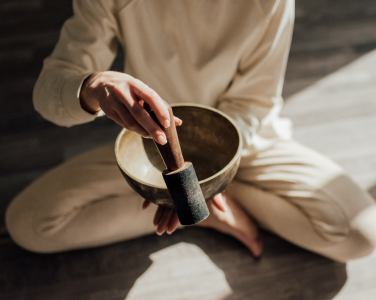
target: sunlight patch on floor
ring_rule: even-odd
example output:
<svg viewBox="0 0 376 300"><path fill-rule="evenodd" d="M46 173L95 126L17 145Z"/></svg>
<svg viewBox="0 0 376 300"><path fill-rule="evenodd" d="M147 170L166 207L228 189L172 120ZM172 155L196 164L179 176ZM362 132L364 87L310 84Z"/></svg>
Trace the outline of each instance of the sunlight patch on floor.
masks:
<svg viewBox="0 0 376 300"><path fill-rule="evenodd" d="M146 299L151 300L188 299L197 299L214 300L224 299L233 292L226 280L224 272L215 265L202 249L193 244L182 242L154 253L149 256L153 263L137 280L125 300L142 300ZM210 297L207 291L210 290Z"/></svg>

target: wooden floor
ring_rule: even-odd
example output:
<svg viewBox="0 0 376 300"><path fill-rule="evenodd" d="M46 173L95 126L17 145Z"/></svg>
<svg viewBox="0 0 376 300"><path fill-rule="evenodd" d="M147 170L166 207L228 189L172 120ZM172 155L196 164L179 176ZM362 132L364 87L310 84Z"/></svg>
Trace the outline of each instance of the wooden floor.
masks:
<svg viewBox="0 0 376 300"><path fill-rule="evenodd" d="M181 299L324 300L376 300L376 252L371 256L345 264L335 262L292 245L264 231L265 253L261 260L255 261L243 245L231 238L210 230L191 228L182 230L170 236L149 236L105 247L50 255L38 255L20 249L8 238L2 217L0 221L0 299L19 300L62 300ZM374 0L343 1L335 0L297 0L296 23L284 90L286 103L283 115L292 119L295 125L294 138L330 157L342 165L360 186L376 197L376 53L376 7ZM4 108L0 113L0 152L0 214L4 214L5 208L13 196L35 178L56 164L98 144L114 140L120 128L104 119L69 129L55 127L40 119L30 105L31 90L43 57L48 54L56 40L62 22L71 12L68 0L47 2L39 1L4 0L0 5L0 28L9 28L16 17L20 19L15 36L9 36L9 29L0 32L0 41L4 47L0 49L1 86L4 92L0 97ZM120 55L112 68L119 69L122 59ZM39 14L41 23L37 26L31 21ZM22 88L15 89L17 81L22 82Z"/></svg>

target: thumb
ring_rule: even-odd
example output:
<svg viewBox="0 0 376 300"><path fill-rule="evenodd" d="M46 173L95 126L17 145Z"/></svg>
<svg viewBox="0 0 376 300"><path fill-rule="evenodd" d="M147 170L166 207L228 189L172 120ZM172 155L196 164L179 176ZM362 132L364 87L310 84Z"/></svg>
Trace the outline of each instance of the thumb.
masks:
<svg viewBox="0 0 376 300"><path fill-rule="evenodd" d="M181 126L183 122L182 120L174 116L175 126Z"/></svg>

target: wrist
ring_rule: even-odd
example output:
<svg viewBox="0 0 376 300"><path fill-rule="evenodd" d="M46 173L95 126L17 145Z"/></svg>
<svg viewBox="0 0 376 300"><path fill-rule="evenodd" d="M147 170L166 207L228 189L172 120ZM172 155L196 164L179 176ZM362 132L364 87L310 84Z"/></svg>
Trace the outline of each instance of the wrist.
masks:
<svg viewBox="0 0 376 300"><path fill-rule="evenodd" d="M94 114L100 111L101 109L98 98L97 98L95 90L94 83L102 74L102 72L98 72L92 74L85 79L82 85L80 93L80 98L79 96L81 106L83 109L91 114Z"/></svg>

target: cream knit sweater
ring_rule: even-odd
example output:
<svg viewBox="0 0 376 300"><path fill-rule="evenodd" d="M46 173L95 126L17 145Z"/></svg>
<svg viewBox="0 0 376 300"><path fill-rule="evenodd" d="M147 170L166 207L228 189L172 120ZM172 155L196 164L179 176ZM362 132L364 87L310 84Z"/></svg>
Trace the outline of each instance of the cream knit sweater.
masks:
<svg viewBox="0 0 376 300"><path fill-rule="evenodd" d="M289 120L278 118L283 104L281 93L293 27L294 11L294 0L77 0L73 2L74 14L63 26L59 40L52 54L46 59L41 73L34 89L33 99L36 110L46 119L61 126L70 126L94 120L97 116L88 113L81 108L79 100L80 89L83 81L87 76L95 71L103 71L109 68L116 54L118 43L122 45L125 52L124 72L144 82L152 88L165 100L170 103L196 103L216 107L233 118L242 132L244 145L243 156L249 155L256 150L266 148L277 138L291 138L291 124Z"/></svg>

